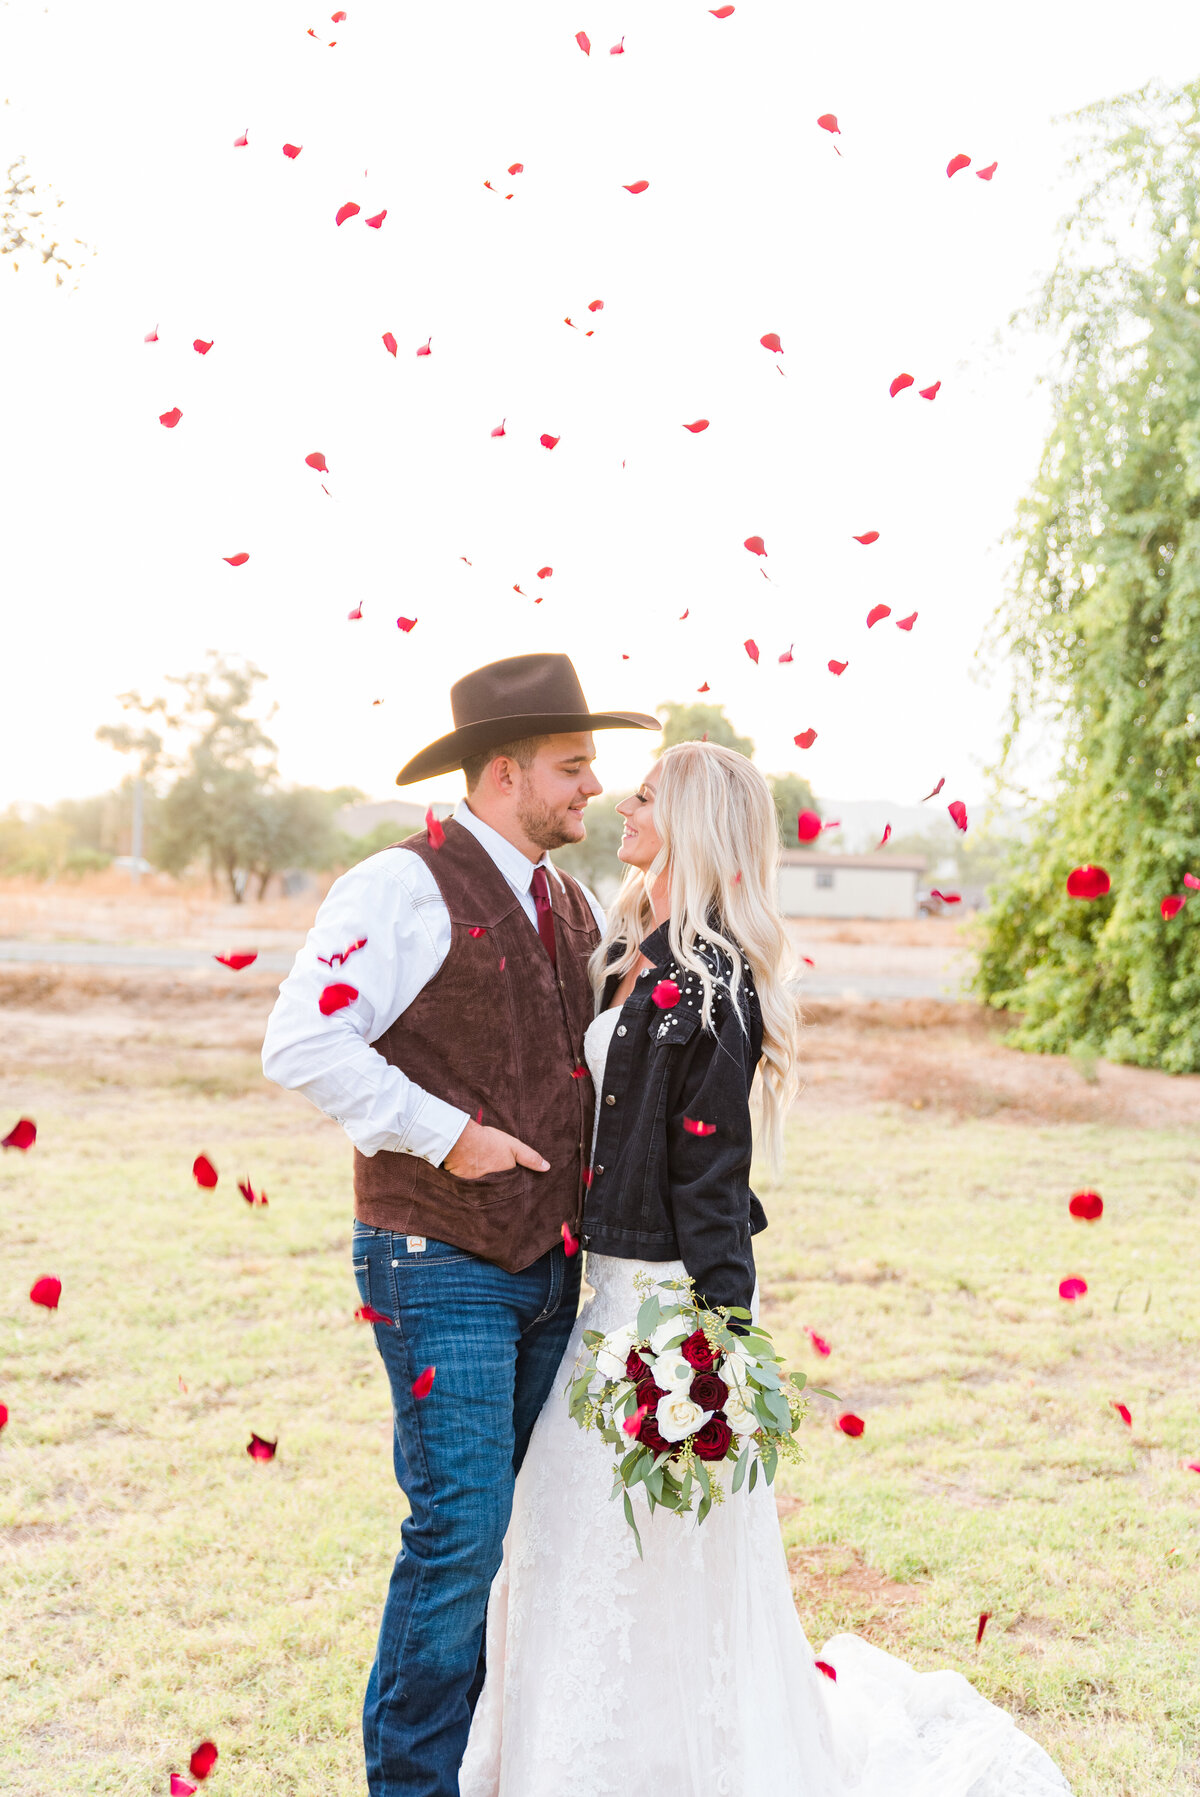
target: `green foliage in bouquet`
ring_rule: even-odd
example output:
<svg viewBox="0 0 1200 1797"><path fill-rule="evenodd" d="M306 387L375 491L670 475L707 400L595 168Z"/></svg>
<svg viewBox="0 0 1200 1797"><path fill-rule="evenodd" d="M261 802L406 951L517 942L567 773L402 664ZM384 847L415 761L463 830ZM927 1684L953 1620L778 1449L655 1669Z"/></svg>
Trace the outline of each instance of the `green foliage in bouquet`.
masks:
<svg viewBox="0 0 1200 1797"><path fill-rule="evenodd" d="M568 1387L569 1412L580 1427L595 1430L620 1453L613 1466L612 1499L619 1495L640 1556L643 1550L629 1492L642 1484L651 1514L659 1506L681 1515L696 1512L698 1524L727 1496L717 1467L732 1462L731 1493L754 1488L760 1474L772 1483L780 1458L798 1462L803 1456L795 1436L809 1409L807 1393L832 1398L835 1393L808 1384L804 1373L787 1374L767 1332L738 1307L707 1309L698 1304L691 1279L657 1282L639 1273L634 1282L642 1300L635 1321L609 1333L584 1331L586 1358Z"/></svg>

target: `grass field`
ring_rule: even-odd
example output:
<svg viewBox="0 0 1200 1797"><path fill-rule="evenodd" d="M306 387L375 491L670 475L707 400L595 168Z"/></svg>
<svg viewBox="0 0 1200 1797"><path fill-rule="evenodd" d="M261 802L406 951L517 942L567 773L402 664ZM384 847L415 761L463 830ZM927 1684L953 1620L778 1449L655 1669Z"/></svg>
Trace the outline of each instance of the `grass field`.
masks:
<svg viewBox="0 0 1200 1797"><path fill-rule="evenodd" d="M337 1126L261 1081L255 1051L272 984L92 981L57 987L25 969L0 991L0 1134L22 1113L38 1121L36 1148L0 1155L0 1397L12 1414L0 1440L0 1555L4 1594L0 1789L17 1797L163 1792L201 1738L215 1739L222 1755L208 1789L240 1797L333 1797L362 1792L358 1707L403 1508L391 1477L387 1391L368 1329L353 1321L348 1148ZM867 1420L860 1441L839 1434L824 1403L780 1497L800 1616L814 1647L841 1628L861 1632L919 1666L956 1666L1049 1748L1081 1797L1173 1797L1200 1787L1200 1479L1185 1463L1200 1458L1200 1295L1196 1280L1200 1138L1177 1099L1200 1085L1165 1081L1154 1127L1131 1122L1100 1073L1012 1055L978 1027L889 1029L876 1012L871 1032L830 1013L810 1033L812 1084L791 1128L786 1174L759 1185L773 1226L759 1244L766 1317L794 1359ZM1087 1183L1104 1193L1106 1215L1093 1226L1067 1216L1069 1193ZM28 1303L29 1285L46 1272L64 1281L56 1315ZM216 1192L197 1189L189 1169L202 1150L220 1169ZM280 1442L275 1462L257 1465L244 1452L252 1430ZM269 1208L249 1210L235 1188L244 1175L269 1192ZM1091 1289L1079 1305L1059 1301L1058 1279L1078 1273ZM832 1355L818 1363L802 1331L806 1323L831 1340ZM891 1071L872 1085L861 1071L886 1049Z"/></svg>

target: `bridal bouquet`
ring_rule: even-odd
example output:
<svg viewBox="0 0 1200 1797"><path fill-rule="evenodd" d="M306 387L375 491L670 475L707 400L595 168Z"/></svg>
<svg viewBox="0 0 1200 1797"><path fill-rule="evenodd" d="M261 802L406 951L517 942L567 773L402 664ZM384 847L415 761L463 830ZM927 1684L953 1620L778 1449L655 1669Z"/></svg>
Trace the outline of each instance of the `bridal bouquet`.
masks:
<svg viewBox="0 0 1200 1797"><path fill-rule="evenodd" d="M567 1390L570 1413L581 1428L596 1430L622 1453L614 1465L613 1498L622 1493L626 1519L642 1552L629 1491L643 1484L651 1513L659 1505L681 1515L696 1511L698 1524L726 1496L717 1466L732 1461L731 1492L754 1488L760 1471L770 1484L780 1459L800 1460L796 1433L808 1410L803 1372L787 1376L767 1332L751 1323L749 1311L734 1307L709 1311L698 1304L691 1279L656 1283L646 1274L637 1274L634 1282L642 1299L635 1321L606 1334L585 1330L583 1341L587 1356ZM825 1388L808 1386L808 1392L834 1398ZM730 1318L746 1325L740 1334L729 1328Z"/></svg>

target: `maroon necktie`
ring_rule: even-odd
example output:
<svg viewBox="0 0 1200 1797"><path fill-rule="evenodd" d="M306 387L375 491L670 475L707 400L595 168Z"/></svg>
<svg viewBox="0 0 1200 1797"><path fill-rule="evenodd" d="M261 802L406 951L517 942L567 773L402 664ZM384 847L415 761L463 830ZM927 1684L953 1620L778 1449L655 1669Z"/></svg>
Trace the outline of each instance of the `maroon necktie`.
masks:
<svg viewBox="0 0 1200 1797"><path fill-rule="evenodd" d="M556 968L556 954L555 931L546 869L541 864L534 868L532 878L532 890L536 908L538 932L552 963Z"/></svg>

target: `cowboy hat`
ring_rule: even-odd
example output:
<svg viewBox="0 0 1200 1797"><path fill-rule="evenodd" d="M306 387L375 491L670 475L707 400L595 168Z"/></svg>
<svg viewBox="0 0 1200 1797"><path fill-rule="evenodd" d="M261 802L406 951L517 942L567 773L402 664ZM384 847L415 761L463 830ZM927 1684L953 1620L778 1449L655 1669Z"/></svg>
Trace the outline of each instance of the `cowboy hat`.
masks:
<svg viewBox="0 0 1200 1797"><path fill-rule="evenodd" d="M397 775L396 784L402 786L461 768L466 759L489 748L531 736L616 728L662 729L660 719L639 712L590 712L571 659L564 654L539 653L513 657L486 665L460 678L451 688L451 708L456 728L416 754Z"/></svg>

